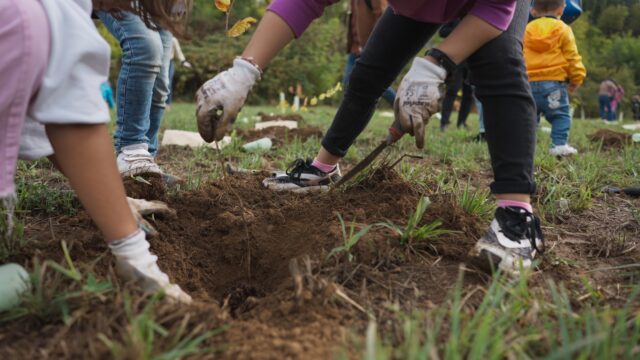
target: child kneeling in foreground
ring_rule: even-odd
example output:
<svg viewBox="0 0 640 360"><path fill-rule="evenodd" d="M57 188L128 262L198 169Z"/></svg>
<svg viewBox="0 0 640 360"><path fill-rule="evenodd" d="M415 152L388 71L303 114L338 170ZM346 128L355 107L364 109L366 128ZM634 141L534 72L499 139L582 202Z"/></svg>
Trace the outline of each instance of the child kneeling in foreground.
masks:
<svg viewBox="0 0 640 360"><path fill-rule="evenodd" d="M112 253L115 257L117 273L124 279L138 282L145 291L163 291L172 300L188 303L192 300L179 286L171 283L167 275L159 269L156 257L149 250L150 246L128 203L119 173L106 123L110 120L110 114L101 96L100 85L107 80L110 58L110 48L99 35L90 17L92 6L91 0L7 0L0 3L0 82L4 85L0 97L0 202L8 229L0 229L0 239L11 235L11 219L15 203L14 177L19 153L28 159L49 156L68 178L82 204L104 236Z"/></svg>

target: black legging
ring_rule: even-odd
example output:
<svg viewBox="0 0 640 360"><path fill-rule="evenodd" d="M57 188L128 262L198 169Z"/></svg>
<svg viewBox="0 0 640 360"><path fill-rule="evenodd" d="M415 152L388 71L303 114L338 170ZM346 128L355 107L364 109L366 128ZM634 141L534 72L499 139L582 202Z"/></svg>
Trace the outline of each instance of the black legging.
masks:
<svg viewBox="0 0 640 360"><path fill-rule="evenodd" d="M446 91L442 105L442 110L441 127L444 127L450 124L450 119L455 101L458 97L458 93L462 90L462 96L458 116L457 127L466 126L466 121L470 112L474 100L473 97L473 90L471 85L469 82L469 71L465 64L458 67L455 72L446 83Z"/></svg>
<svg viewBox="0 0 640 360"><path fill-rule="evenodd" d="M476 94L484 106L486 133L494 175L494 183L490 186L494 194L512 193L527 194L535 192L535 184L533 176L533 162L535 149L536 123L535 107L526 74L522 50L522 39L529 14L530 0L518 0L516 12L512 23L507 31L481 48L468 59L472 84L476 86ZM365 128L372 116L379 98L413 57L420 51L439 28L439 24L419 22L396 14L389 8L377 24L352 72L345 96L327 133L322 142L323 147L333 155L343 157L356 138Z"/></svg>

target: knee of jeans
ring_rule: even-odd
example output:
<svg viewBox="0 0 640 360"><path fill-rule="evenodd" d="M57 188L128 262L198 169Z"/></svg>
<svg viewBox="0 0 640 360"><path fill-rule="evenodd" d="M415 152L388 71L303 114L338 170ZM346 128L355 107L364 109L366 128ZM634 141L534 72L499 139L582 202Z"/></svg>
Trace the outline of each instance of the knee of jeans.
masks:
<svg viewBox="0 0 640 360"><path fill-rule="evenodd" d="M134 40L130 39L123 48L123 62L126 62L134 66L143 66L149 70L155 72L159 72L162 64L164 53L163 45L159 37L149 36Z"/></svg>

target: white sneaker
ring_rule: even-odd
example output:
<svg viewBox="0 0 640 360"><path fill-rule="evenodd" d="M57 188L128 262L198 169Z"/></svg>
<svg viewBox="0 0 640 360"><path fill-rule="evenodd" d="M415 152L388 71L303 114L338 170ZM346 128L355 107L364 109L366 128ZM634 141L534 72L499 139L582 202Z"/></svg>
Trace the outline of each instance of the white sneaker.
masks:
<svg viewBox="0 0 640 360"><path fill-rule="evenodd" d="M126 146L121 149L121 153L117 157L117 163L119 171L122 177L128 177L146 173L161 174L163 173L148 150L148 144L136 144L132 145Z"/></svg>
<svg viewBox="0 0 640 360"><path fill-rule="evenodd" d="M109 245L111 251L116 258L116 273L125 280L138 283L144 291L154 292L159 291L163 291L170 300L188 304L192 302L192 298L177 285L172 283L169 278L157 265L157 256L151 254L149 250L150 245L146 239L144 232L140 230L128 238L115 242Z"/></svg>
<svg viewBox="0 0 640 360"><path fill-rule="evenodd" d="M508 207L496 209L495 217L486 233L476 244L471 254L474 258L474 262L482 268L490 271L499 269L513 275L518 275L521 269L531 268L533 260L540 252L544 245L544 240L539 221L535 216L524 209L516 207Z"/></svg>
<svg viewBox="0 0 640 360"><path fill-rule="evenodd" d="M554 146L550 149L550 154L554 156L561 156L559 157L574 155L578 153L577 149L576 149L571 146L567 144L564 145Z"/></svg>
<svg viewBox="0 0 640 360"><path fill-rule="evenodd" d="M307 192L328 191L331 185L337 182L341 179L341 173L338 165L333 170L328 173L323 172L312 165L312 160L297 159L285 173L279 172L273 173L272 176L263 180L263 186L274 191L287 191L301 193Z"/></svg>

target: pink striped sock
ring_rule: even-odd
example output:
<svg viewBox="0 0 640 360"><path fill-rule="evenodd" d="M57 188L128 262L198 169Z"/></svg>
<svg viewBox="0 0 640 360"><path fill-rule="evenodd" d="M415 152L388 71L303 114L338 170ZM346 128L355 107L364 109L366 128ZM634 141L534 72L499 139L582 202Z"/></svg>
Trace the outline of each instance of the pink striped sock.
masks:
<svg viewBox="0 0 640 360"><path fill-rule="evenodd" d="M331 165L320 162L317 158L315 159L314 159L311 165L315 167L325 173L328 173L334 170L336 166L337 165Z"/></svg>
<svg viewBox="0 0 640 360"><path fill-rule="evenodd" d="M531 204L530 203L511 200L498 200L497 202L497 206L502 208L509 207L519 207L524 209L531 213L533 212L533 209Z"/></svg>

